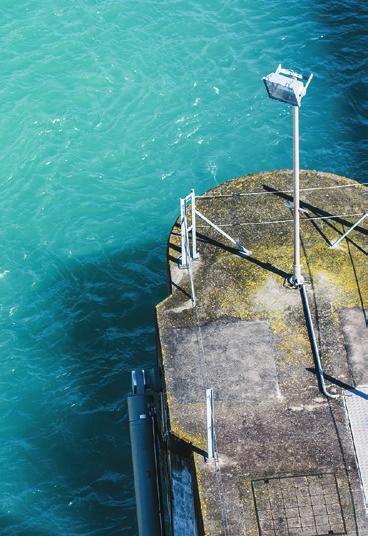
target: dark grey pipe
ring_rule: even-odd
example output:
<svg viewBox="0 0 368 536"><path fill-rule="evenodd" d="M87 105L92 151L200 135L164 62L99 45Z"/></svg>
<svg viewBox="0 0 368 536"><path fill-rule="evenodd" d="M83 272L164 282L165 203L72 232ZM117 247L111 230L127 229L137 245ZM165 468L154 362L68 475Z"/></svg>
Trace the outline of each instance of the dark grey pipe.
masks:
<svg viewBox="0 0 368 536"><path fill-rule="evenodd" d="M158 478L156 466L157 462L155 455L154 423L153 416L149 414L149 408L152 400L150 396L140 394L136 394L128 397L128 403L129 423L132 453L135 491L137 507L137 515L139 532L139 536L161 536L162 532L161 527L161 518L159 505L158 484Z"/></svg>
<svg viewBox="0 0 368 536"><path fill-rule="evenodd" d="M304 283L300 287L302 301L306 315L307 325L311 340L316 367L320 386L323 393L326 397L331 398L338 398L339 395L329 392L326 387L324 377L324 372L321 363L318 346L314 330L308 299Z"/></svg>

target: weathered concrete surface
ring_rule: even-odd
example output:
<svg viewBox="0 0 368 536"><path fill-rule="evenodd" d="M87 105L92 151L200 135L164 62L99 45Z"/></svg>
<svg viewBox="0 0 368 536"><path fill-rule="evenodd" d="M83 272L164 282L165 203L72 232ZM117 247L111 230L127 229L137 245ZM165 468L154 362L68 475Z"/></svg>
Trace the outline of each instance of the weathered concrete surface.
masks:
<svg viewBox="0 0 368 536"><path fill-rule="evenodd" d="M168 348L170 355L175 355L175 373L173 377L173 387L176 395L176 400L183 403L194 402L203 402L203 393L206 385L211 385L215 392L217 400L233 400L237 401L248 400L252 401L273 398L280 396L273 347L273 335L269 321L264 320L246 321L223 319L202 325L199 331L197 327L175 328L168 332ZM203 356L198 354L198 346L206 348Z"/></svg>
<svg viewBox="0 0 368 536"><path fill-rule="evenodd" d="M188 273L178 268L180 229L177 224L170 235L169 258L172 295L156 307L171 433L193 445L194 450L205 449L205 388L215 388L216 428L219 463L215 466L205 463L199 454L195 454L197 479L205 530L208 535L289 536L340 534L368 536L368 519L343 397L329 401L321 395L316 378L312 353L299 291L285 286L285 279L292 269L292 221L268 224L262 222L292 220L292 212L285 204L293 194L281 192L291 189L292 175L287 170L240 177L210 191L206 199L198 200L198 209L217 224L230 226L225 230L252 251L252 257L244 258L209 227L198 225L200 259L194 263L194 281L198 307L191 309ZM368 342L365 310L368 297L367 257L368 230L361 225L335 251L327 246L359 217L344 216L333 219L312 219L334 215L360 213L368 209L368 189L359 187L310 190L301 193L302 206L309 211L302 214L302 263L314 322L317 328L322 361L328 380L328 390L342 394L367 382ZM310 171L301 173L301 188L338 186L354 184L351 180L330 174ZM262 192L254 196L236 195L247 192Z"/></svg>
<svg viewBox="0 0 368 536"><path fill-rule="evenodd" d="M367 357L368 351L366 338L361 335L367 331L367 316L364 309L362 315L362 309L354 309L340 310L340 320L342 325L346 347L355 385L368 385L368 368ZM367 272L364 277L368 277Z"/></svg>

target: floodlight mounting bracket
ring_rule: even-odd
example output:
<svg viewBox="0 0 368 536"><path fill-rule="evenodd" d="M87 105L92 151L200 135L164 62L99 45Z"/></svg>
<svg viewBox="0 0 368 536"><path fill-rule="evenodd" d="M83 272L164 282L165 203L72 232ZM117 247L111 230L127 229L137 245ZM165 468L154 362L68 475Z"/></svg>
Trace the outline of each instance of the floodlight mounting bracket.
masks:
<svg viewBox="0 0 368 536"><path fill-rule="evenodd" d="M281 64L279 64L276 70L277 75L278 74L282 74L299 80L306 80L307 82L305 88L306 90L313 77L313 73L298 73L295 71L290 69L284 68L283 68Z"/></svg>
<svg viewBox="0 0 368 536"><path fill-rule="evenodd" d="M291 69L283 68L281 64L279 64L276 70L276 73L284 74L284 75L301 80L303 79L303 75L302 74L292 70Z"/></svg>

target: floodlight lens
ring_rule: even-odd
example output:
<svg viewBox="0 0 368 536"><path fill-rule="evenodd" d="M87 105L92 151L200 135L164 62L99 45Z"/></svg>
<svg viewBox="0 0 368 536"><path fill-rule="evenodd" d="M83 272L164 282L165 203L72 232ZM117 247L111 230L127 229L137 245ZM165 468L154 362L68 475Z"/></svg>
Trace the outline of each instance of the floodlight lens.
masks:
<svg viewBox="0 0 368 536"><path fill-rule="evenodd" d="M294 78L290 78L276 72L270 74L263 79L269 96L273 99L295 106L300 106L301 100L305 93L304 87L302 82Z"/></svg>

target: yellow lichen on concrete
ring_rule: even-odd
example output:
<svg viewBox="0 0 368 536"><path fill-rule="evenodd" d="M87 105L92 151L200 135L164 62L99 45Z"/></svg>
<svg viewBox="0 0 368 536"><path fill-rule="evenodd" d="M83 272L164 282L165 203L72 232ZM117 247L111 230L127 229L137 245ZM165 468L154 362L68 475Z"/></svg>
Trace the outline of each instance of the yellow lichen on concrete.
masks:
<svg viewBox="0 0 368 536"><path fill-rule="evenodd" d="M242 257L237 249L207 225L198 225L200 262L193 264L194 285L197 301L196 309L191 309L189 279L186 270L179 274L174 260L170 259L173 295L157 308L160 340L170 339L171 345L162 346L162 362L167 394L167 406L172 434L189 445L206 451L205 403L192 403L201 398L193 393L203 372L196 353L187 350L188 341L196 339L200 330L214 335L219 326L236 338L231 326L242 320L238 327L247 337L234 352L234 366L229 365L229 340L214 336L202 350L212 386L217 389L216 418L220 425L217 437L221 469L227 498L237 504L228 505L229 515L239 520L234 533L258 536L250 474L256 479L284 473L299 474L339 467L341 454L328 404L315 403L320 394L315 371L315 363L299 289L292 289L287 281L293 270L293 213L290 209L292 178L290 171L275 171L240 178L227 182L208 193L213 198L198 200L198 209L251 251L251 257ZM358 228L335 250L327 246L358 218L318 219L326 216L366 210L367 188L360 186L352 189L303 191L301 198L307 212L301 212L301 264L324 369L329 377L351 383L345 350L341 309L363 309L368 291L368 279L366 275L367 233ZM220 507L214 472L193 452L196 479L205 533L214 536L222 534ZM304 170L301 174L301 188L354 184L350 180L330 174ZM169 254L177 259L180 254L180 227L176 226L171 236ZM260 398L258 390L268 375L276 375L275 392L265 389ZM252 362L261 337L263 353ZM270 194L251 197L238 194L263 191ZM246 359L251 365L242 377L240 368ZM258 337L252 341L248 335L253 328ZM262 368L268 357L274 368ZM242 498L236 499L240 486ZM332 381L326 376L330 390ZM278 222L263 225L264 221ZM336 411L341 409L337 400Z"/></svg>
<svg viewBox="0 0 368 536"><path fill-rule="evenodd" d="M170 421L172 433L179 439L197 448L204 450L207 448L206 440L204 436L192 432L187 429L184 429L182 425L175 418L175 416L173 416ZM194 412L195 414L199 411L203 410L203 404L199 403L193 403L188 406L188 411ZM171 398L171 407L173 401Z"/></svg>

